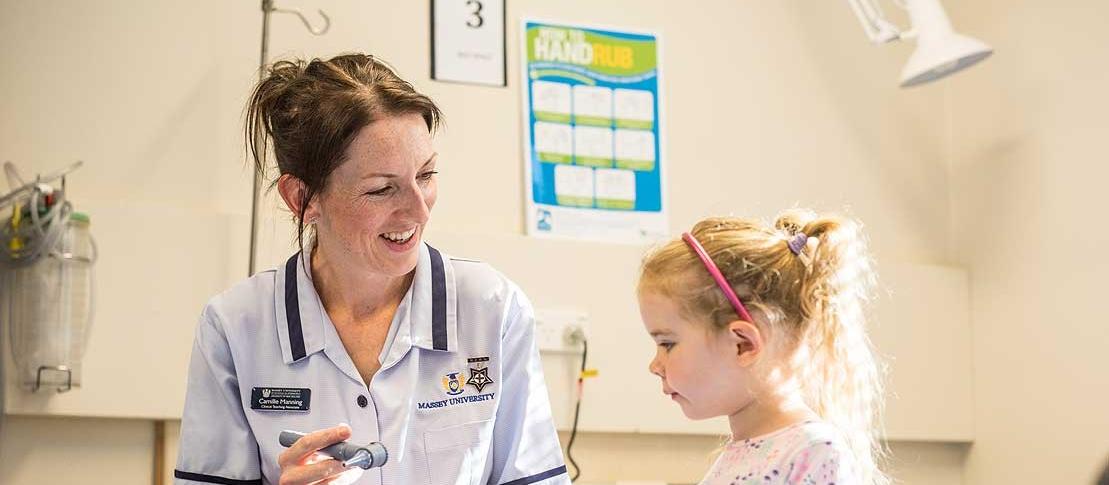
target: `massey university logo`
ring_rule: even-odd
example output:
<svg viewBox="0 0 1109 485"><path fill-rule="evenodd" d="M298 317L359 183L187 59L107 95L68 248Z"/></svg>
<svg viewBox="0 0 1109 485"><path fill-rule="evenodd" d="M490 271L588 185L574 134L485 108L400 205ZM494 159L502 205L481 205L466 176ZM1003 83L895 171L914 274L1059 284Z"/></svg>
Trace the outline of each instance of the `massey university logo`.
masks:
<svg viewBox="0 0 1109 485"><path fill-rule="evenodd" d="M487 364L490 357L479 357L477 358L468 358L468 364L478 364L478 368L470 367L470 376L466 384L475 386L480 394L486 386L495 383L489 376Z"/></svg>
<svg viewBox="0 0 1109 485"><path fill-rule="evenodd" d="M269 388L266 388L262 389L262 394L264 398L270 398L271 394L271 390Z"/></svg>
<svg viewBox="0 0 1109 485"><path fill-rule="evenodd" d="M442 380L442 385L447 394L452 396L460 394L464 392L463 385L460 380L460 373L456 372L452 372L445 375Z"/></svg>
<svg viewBox="0 0 1109 485"><path fill-rule="evenodd" d="M495 400L495 392L484 393L495 382L489 375L488 361L490 361L489 357L468 358L469 377L463 382L461 372L451 372L444 375L442 379L441 384L446 393L451 397L437 401L417 402L417 409L426 411L443 409L454 406ZM466 385L473 385L477 390L477 394L463 395Z"/></svg>

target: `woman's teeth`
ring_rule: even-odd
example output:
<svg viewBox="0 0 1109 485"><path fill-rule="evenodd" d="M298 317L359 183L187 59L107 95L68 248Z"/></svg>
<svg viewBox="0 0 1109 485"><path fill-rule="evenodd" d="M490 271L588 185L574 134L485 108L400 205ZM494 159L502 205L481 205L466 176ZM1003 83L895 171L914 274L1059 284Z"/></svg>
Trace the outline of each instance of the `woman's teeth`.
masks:
<svg viewBox="0 0 1109 485"><path fill-rule="evenodd" d="M402 232L398 232L384 233L382 236L391 241L399 243L403 243L407 241L414 233L417 229L414 227L408 231Z"/></svg>

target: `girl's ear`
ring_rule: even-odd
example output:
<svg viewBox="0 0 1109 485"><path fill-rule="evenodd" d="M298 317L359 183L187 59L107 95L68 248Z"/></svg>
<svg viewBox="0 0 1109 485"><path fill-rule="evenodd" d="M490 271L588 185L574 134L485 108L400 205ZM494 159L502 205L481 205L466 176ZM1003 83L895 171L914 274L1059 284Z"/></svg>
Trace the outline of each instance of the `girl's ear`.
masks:
<svg viewBox="0 0 1109 485"><path fill-rule="evenodd" d="M730 323L727 328L728 333L727 337L735 348L737 361L741 366L748 367L756 362L765 346L765 342L761 331L754 323L741 320L735 320Z"/></svg>

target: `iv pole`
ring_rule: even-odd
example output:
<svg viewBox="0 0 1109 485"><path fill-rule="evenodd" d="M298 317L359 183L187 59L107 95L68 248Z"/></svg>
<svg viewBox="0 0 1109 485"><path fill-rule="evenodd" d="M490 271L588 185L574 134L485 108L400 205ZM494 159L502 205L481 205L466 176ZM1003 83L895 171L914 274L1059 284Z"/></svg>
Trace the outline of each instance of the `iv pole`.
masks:
<svg viewBox="0 0 1109 485"><path fill-rule="evenodd" d="M325 34L330 29L330 20L327 14L322 10L317 10L323 20L323 27L315 28L299 10L276 8L273 0L261 0L261 8L263 15L261 50L259 69L259 79L263 78L265 74L265 67L268 61L268 50L270 14L274 12L294 14L301 20L310 33L317 36ZM261 199L262 174L257 170L253 170L252 202L251 207L250 252L249 256L248 277L252 276L256 270L257 239L259 227L258 211Z"/></svg>
<svg viewBox="0 0 1109 485"><path fill-rule="evenodd" d="M270 14L274 12L294 14L301 20L310 33L317 36L325 34L330 29L330 17L322 10L317 10L323 21L322 27L314 27L300 11L295 9L283 9L274 7L274 0L261 0L261 8L263 15L261 48L259 70L259 80L265 76L265 67L268 61L268 49ZM261 199L262 174L257 170L253 170L252 192L248 273L248 277L253 276L256 269L257 238L259 226L258 210ZM165 420L156 420L155 424L153 468L152 472L154 485L160 485L164 484L165 438Z"/></svg>

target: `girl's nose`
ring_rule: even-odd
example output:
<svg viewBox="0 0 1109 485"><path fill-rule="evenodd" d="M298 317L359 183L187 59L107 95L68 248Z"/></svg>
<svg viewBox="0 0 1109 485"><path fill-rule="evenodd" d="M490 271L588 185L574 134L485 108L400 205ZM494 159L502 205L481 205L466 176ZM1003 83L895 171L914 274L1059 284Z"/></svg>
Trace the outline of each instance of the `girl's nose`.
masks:
<svg viewBox="0 0 1109 485"><path fill-rule="evenodd" d="M656 354L656 356L649 363L648 369L650 373L655 375L659 377L664 377L663 368Z"/></svg>

